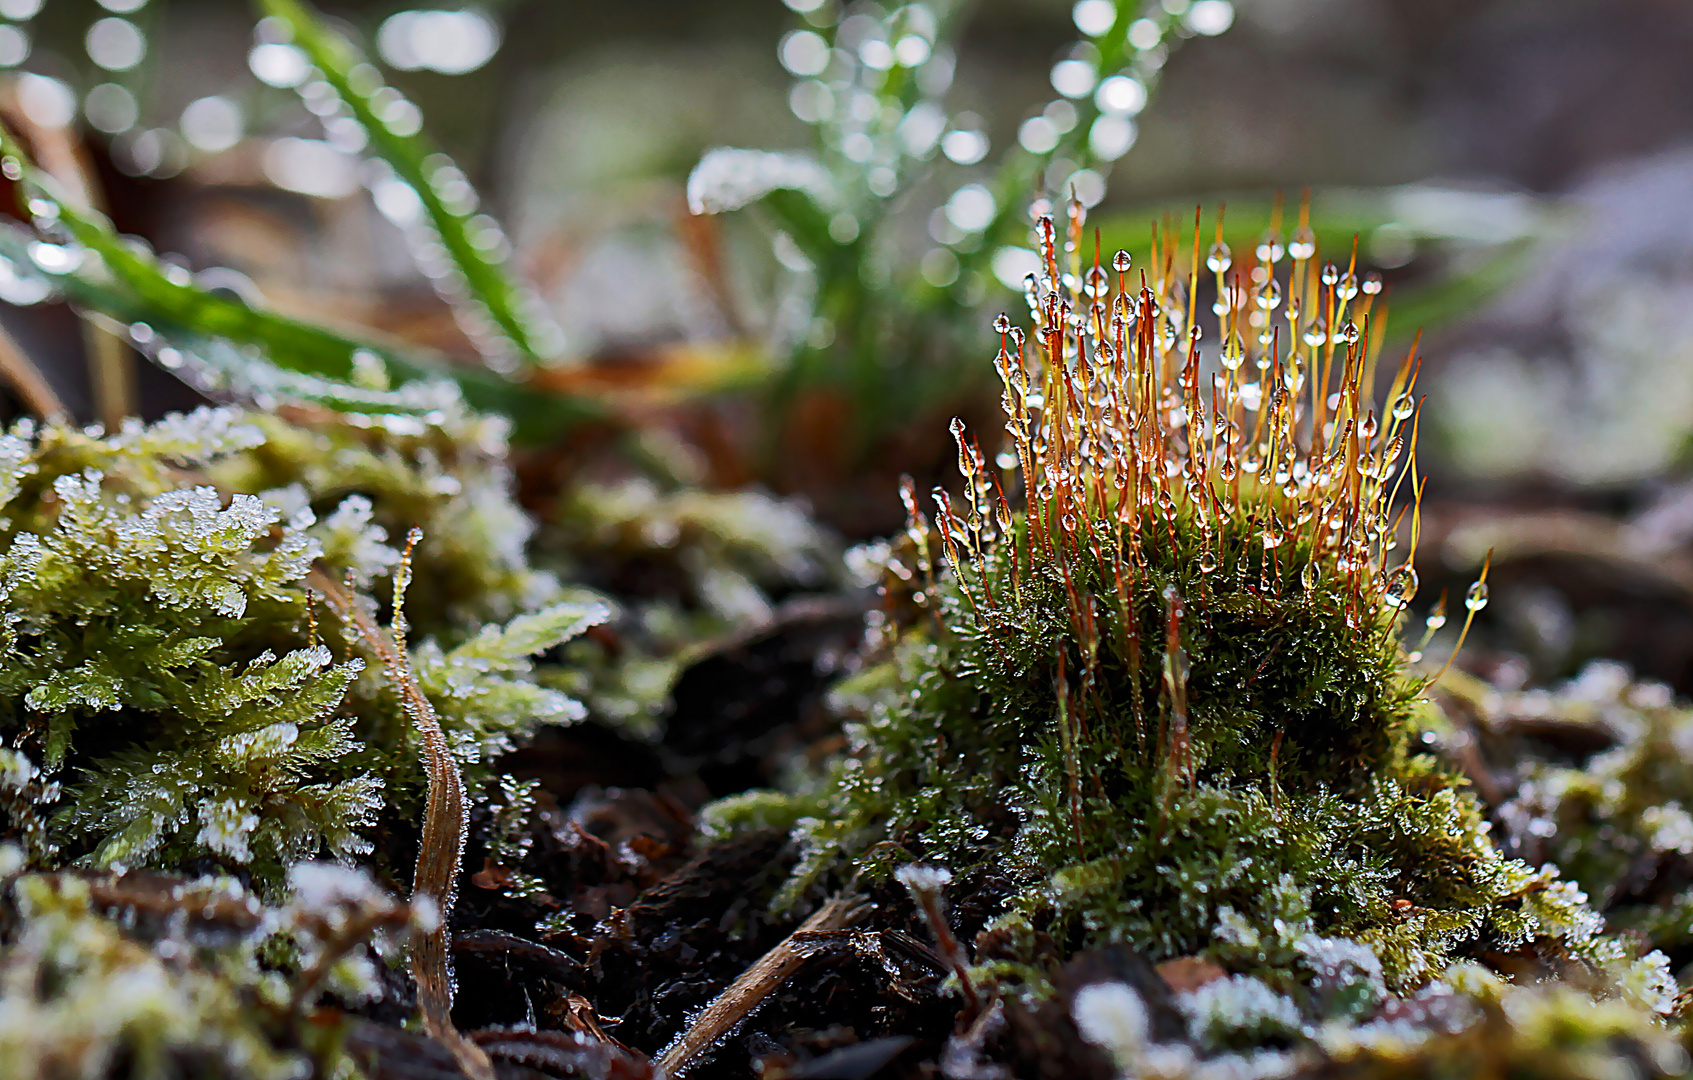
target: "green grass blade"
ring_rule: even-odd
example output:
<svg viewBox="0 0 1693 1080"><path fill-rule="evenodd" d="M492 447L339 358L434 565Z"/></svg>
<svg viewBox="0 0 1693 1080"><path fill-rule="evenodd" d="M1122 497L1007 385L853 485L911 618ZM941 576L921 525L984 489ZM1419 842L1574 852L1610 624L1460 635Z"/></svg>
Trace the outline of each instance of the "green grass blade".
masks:
<svg viewBox="0 0 1693 1080"><path fill-rule="evenodd" d="M258 0L266 14L280 21L368 134L372 150L419 199L426 221L457 272L441 282L444 294L454 301L462 323L493 366L504 370L556 359L562 350L561 336L528 288L511 275L493 224L475 218L475 200L461 172L422 134L408 130L415 125L415 109L389 89L353 43L326 26L307 5L296 0ZM396 109L411 115L411 123L396 122Z"/></svg>
<svg viewBox="0 0 1693 1080"><path fill-rule="evenodd" d="M136 338L133 328L143 323L159 343L172 346L181 365L197 365L192 381L220 383L239 394L244 386L293 387L326 404L366 411L411 411L410 407L377 408L380 399L353 386L362 359L374 356L396 382L445 378L455 381L472 407L510 415L520 438L554 438L560 427L601 413L592 402L534 391L484 368L453 364L443 355L286 316L201 287L186 270L165 264L140 241L119 236L104 215L77 209L62 198L53 179L33 164L9 131L0 128L0 149L8 174L18 178L35 234L21 227L0 228L0 250L15 275L42 279L68 302L128 327L131 340L158 359L158 349ZM282 375L236 371L240 362L272 364Z"/></svg>

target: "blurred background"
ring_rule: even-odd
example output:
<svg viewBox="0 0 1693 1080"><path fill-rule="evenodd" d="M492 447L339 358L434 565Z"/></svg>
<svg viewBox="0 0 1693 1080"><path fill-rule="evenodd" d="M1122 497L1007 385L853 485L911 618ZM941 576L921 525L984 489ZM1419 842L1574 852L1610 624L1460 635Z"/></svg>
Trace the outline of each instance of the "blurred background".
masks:
<svg viewBox="0 0 1693 1080"><path fill-rule="evenodd" d="M612 394L665 436L679 472L693 483L803 495L836 532L860 540L898 527L897 476L943 474L950 415L991 416L992 316L1021 310L1031 200L1074 191L1111 247L1143 251L1160 216L1226 205L1246 247L1272 226L1287 234L1305 189L1325 251L1344 262L1349 246L1385 281L1390 355L1423 331L1424 603L1466 583L1491 549L1493 596L1466 662L1501 686L1563 678L1594 656L1617 657L1687 693L1693 684L1693 69L1693 8L1678 0L1168 0L1150 5L1031 0L922 5L763 0L509 0L479 5L326 2L322 6L398 92L389 122L426 130L463 172L467 190L562 332L559 368L540 383ZM369 169L364 129L314 102L306 61L237 0L0 0L0 66L14 73L7 105L38 124L70 127L97 206L213 285L315 319L366 327L454 357L473 347L408 245L407 209ZM195 402L197 392L142 361L114 384L68 311L0 272L0 318L81 420L159 413ZM582 460L551 446L524 450L519 472L533 497ZM817 215L761 195L832 185L831 213ZM806 153L795 159L701 159L718 147Z"/></svg>

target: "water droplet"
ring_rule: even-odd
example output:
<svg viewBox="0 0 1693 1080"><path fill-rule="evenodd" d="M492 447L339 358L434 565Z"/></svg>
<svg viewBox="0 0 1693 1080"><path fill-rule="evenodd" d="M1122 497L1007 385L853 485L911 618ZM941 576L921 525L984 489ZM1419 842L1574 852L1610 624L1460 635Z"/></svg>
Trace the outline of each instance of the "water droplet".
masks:
<svg viewBox="0 0 1693 1080"><path fill-rule="evenodd" d="M1212 244L1207 255L1206 265L1212 272L1220 274L1225 272L1232 266L1232 252L1227 244L1220 240Z"/></svg>
<svg viewBox="0 0 1693 1080"><path fill-rule="evenodd" d="M1119 273L1126 273L1130 270L1132 263L1132 259L1129 252L1125 250L1118 250L1113 258L1113 268Z"/></svg>
<svg viewBox="0 0 1693 1080"><path fill-rule="evenodd" d="M1445 625L1447 618L1443 603L1431 611L1424 621L1426 626L1430 632L1438 631Z"/></svg>
<svg viewBox="0 0 1693 1080"><path fill-rule="evenodd" d="M1326 325L1323 319L1319 318L1303 333L1303 340L1307 346L1314 348L1322 346L1327 340Z"/></svg>
<svg viewBox="0 0 1693 1080"><path fill-rule="evenodd" d="M1348 273L1339 279L1336 289L1336 296L1342 300L1349 300L1356 296L1359 290L1358 280L1354 274Z"/></svg>
<svg viewBox="0 0 1693 1080"><path fill-rule="evenodd" d="M1339 336L1346 344L1351 345L1356 344L1360 336L1360 331L1356 324L1349 319L1340 329Z"/></svg>
<svg viewBox="0 0 1693 1080"><path fill-rule="evenodd" d="M1408 419L1414 411L1415 403L1410 393L1400 394L1394 403L1392 412L1395 419L1402 421Z"/></svg>
<svg viewBox="0 0 1693 1080"><path fill-rule="evenodd" d="M1377 295L1382 291L1383 283L1379 272L1372 271L1365 275L1362 284L1362 292L1367 295Z"/></svg>
<svg viewBox="0 0 1693 1080"><path fill-rule="evenodd" d="M1006 314L1002 313L993 320L993 328L997 334L1007 334L1011 328L1010 320Z"/></svg>
<svg viewBox="0 0 1693 1080"><path fill-rule="evenodd" d="M1260 289L1255 299L1257 306L1266 311L1272 310L1279 306L1281 301L1281 294L1278 283L1272 278L1264 283Z"/></svg>
<svg viewBox="0 0 1693 1080"><path fill-rule="evenodd" d="M1332 286L1339 280L1340 272L1337 266L1333 262L1328 262L1323 265L1321 273L1321 281L1326 286Z"/></svg>
<svg viewBox="0 0 1693 1080"><path fill-rule="evenodd" d="M1384 595L1384 599L1390 607L1397 609L1405 607L1416 593L1420 581L1414 569L1408 565L1397 569L1389 580Z"/></svg>
<svg viewBox="0 0 1693 1080"><path fill-rule="evenodd" d="M1487 606L1489 599L1489 589L1486 583L1482 581L1476 581L1470 585L1465 597L1465 607L1472 612L1480 611Z"/></svg>
<svg viewBox="0 0 1693 1080"><path fill-rule="evenodd" d="M1220 355L1220 364L1229 371L1236 371L1242 364L1245 357L1245 346L1238 332L1231 334Z"/></svg>
<svg viewBox="0 0 1693 1080"><path fill-rule="evenodd" d="M1312 229L1308 226L1301 226L1293 234L1288 245L1288 251L1293 259L1302 261L1313 256L1316 250L1316 238Z"/></svg>
<svg viewBox="0 0 1693 1080"><path fill-rule="evenodd" d="M1306 590L1313 590L1320 581L1321 573L1317 563L1308 561L1301 571L1301 581Z"/></svg>
<svg viewBox="0 0 1693 1080"><path fill-rule="evenodd" d="M1211 549L1207 548L1201 551L1197 564L1198 569L1201 574L1209 574L1216 570L1217 564L1215 553Z"/></svg>
<svg viewBox="0 0 1693 1080"><path fill-rule="evenodd" d="M1285 250L1279 234L1273 230L1265 233L1259 242L1255 250L1256 256L1260 262L1277 263L1283 256Z"/></svg>

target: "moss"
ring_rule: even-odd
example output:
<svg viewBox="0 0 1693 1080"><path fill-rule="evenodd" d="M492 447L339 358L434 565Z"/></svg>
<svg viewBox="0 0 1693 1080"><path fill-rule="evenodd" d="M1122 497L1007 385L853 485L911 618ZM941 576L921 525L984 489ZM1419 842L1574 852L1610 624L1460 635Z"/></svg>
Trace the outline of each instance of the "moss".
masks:
<svg viewBox="0 0 1693 1080"><path fill-rule="evenodd" d="M362 872L307 862L294 867L279 902L268 906L228 877L188 879L141 875L28 874L14 878L23 853L13 845L0 845L0 873L5 876L7 914L0 935L5 964L0 980L0 1073L21 1077L164 1077L188 1075L289 1078L305 1075L357 1075L342 1049L343 1025L335 1015L311 1011L322 1001L357 1006L381 997L376 968L397 951L398 935L413 925L409 907L386 896Z"/></svg>
<svg viewBox="0 0 1693 1080"><path fill-rule="evenodd" d="M563 601L556 587L530 588L537 576L499 533L503 521L526 521L499 487L497 462L461 479L428 453L409 465L397 447L347 448L229 410L206 410L106 436L58 425L18 427L0 438L6 532L0 536L0 734L8 744L8 826L39 865L187 867L203 861L252 873L273 889L290 863L321 854L344 860L371 854L378 817L414 821L423 782L407 723L386 682L336 636L319 636L306 575L314 568L367 585L401 558L380 521L417 512L444 537L430 552L437 591L415 609L433 632L413 646L413 664L475 786L487 783L492 759L538 723L579 719L582 706L535 681L530 659L607 617L603 604ZM301 466L291 487L228 495L207 480L245 475L298 449L303 438L324 460ZM391 483L352 484L330 466L369 477L381 462ZM454 580L472 582L479 605L453 600ZM403 496L418 486L440 493L410 505ZM510 617L503 625L477 621L498 611ZM405 858L402 843L378 859Z"/></svg>
<svg viewBox="0 0 1693 1080"><path fill-rule="evenodd" d="M1686 763L1693 750L1693 711L1672 703L1666 687L1634 682L1619 664L1598 661L1569 683L1549 690L1493 698L1482 712L1485 742L1506 761L1509 795L1497 810L1504 841L1525 858L1550 863L1588 892L1613 929L1633 932L1684 968L1693 958L1693 891L1686 884L1693 871L1693 780Z"/></svg>
<svg viewBox="0 0 1693 1080"><path fill-rule="evenodd" d="M1353 319L1367 322L1371 296L1337 269L1297 259L1288 295L1338 328L1282 347L1247 317L1279 306L1279 288L1223 284L1227 249L1211 252L1221 295L1220 353L1205 357L1169 250L1160 278L1131 291L1123 255L1116 276L1075 262L1081 215L1073 210L1067 250L1043 221L1045 274L1030 281L1031 336L999 320L1006 440L992 458L955 422L963 494L936 493L932 525L907 485L908 534L879 553L887 572L881 661L839 692L851 750L781 804L767 795L746 795L711 811L718 829L793 816L806 854L785 895L790 903L819 883L880 876L916 859L1013 883L1008 909L976 940L978 976L1043 995L1056 965L1078 950L1128 943L1155 961L1199 955L1283 999L1300 1023L1367 1016L1391 994L1414 993L1461 958L1531 950L1599 986L1652 985L1651 1002L1667 1002L1664 965L1607 936L1576 885L1500 854L1464 781L1424 752L1413 717L1426 680L1405 661L1398 630L1417 576L1394 555L1396 522L1415 520L1395 499L1413 432L1413 362L1398 370L1380 418L1364 391L1376 363ZM1223 1008L1238 1024L1213 1038L1254 1046L1276 1037ZM1336 990L1335 954L1358 957L1361 986Z"/></svg>
<svg viewBox="0 0 1693 1080"><path fill-rule="evenodd" d="M1374 1078L1507 1077L1576 1078L1606 1076L1671 1076L1683 1074L1689 1058L1673 1036L1647 1012L1624 1000L1595 1003L1589 995L1566 985L1513 986L1475 965L1461 964L1411 998L1389 1000L1377 1016L1361 1024L1308 1024L1294 1002L1257 980L1240 976L1218 979L1176 996L1175 1004L1187 1022L1190 1041L1160 1042L1152 1038L1148 1004L1125 983L1093 983L1076 992L1070 1012L1082 1037L1105 1052L1122 1075L1161 1077L1275 1077L1287 1075Z"/></svg>

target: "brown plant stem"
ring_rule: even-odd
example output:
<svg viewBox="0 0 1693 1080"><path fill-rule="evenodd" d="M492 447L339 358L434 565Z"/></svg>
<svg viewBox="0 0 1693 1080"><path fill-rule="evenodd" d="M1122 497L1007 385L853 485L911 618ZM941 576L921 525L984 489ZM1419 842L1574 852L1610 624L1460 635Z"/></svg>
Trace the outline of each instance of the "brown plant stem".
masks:
<svg viewBox="0 0 1693 1080"><path fill-rule="evenodd" d="M487 1054L458 1031L451 1021L453 990L447 923L453 904L468 818L463 781L432 705L420 688L403 647L376 620L351 591L318 569L308 574L307 585L323 596L328 606L380 661L422 743L427 780L427 799L412 892L413 905L421 896L434 904L440 916L432 930L414 932L410 963L426 1028L431 1036L452 1053L464 1075L472 1080L493 1080L492 1066ZM404 594L397 581L396 595Z"/></svg>
<svg viewBox="0 0 1693 1080"><path fill-rule="evenodd" d="M15 391L22 402L32 412L44 419L62 419L68 415L62 401L38 368L9 333L0 326L0 376Z"/></svg>
<svg viewBox="0 0 1693 1080"><path fill-rule="evenodd" d="M760 958L704 1009L690 1026L667 1046L659 1057L658 1064L667 1077L680 1077L702 1062L713 1046L757 1009L769 995L798 970L806 958L803 939L819 932L841 929L856 921L868 910L858 899L837 897L827 902L792 934Z"/></svg>

